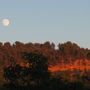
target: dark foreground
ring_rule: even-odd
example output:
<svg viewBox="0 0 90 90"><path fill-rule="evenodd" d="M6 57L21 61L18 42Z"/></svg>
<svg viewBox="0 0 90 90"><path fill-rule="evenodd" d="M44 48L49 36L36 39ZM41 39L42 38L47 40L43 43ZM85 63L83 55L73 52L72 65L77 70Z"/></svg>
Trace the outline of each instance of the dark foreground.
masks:
<svg viewBox="0 0 90 90"><path fill-rule="evenodd" d="M43 85L37 86L26 86L22 87L24 86L19 86L11 84L4 85L4 86L0 88L0 90L34 90L38 89L41 90L39 89L48 90L46 89L53 90L90 90L90 88L86 88L80 83L70 83L66 84L66 85L62 83L57 80L54 79L51 83Z"/></svg>

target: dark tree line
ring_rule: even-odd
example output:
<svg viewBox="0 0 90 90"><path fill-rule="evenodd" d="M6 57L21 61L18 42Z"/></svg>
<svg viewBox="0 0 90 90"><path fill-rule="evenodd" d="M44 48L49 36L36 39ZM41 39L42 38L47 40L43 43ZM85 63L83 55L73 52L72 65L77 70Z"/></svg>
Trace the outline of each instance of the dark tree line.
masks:
<svg viewBox="0 0 90 90"><path fill-rule="evenodd" d="M50 72L48 70L48 58L42 55L43 54L35 53L28 53L24 52L23 54L23 58L25 58L25 59L29 64L31 66L27 67L23 67L18 64L14 65L15 66L10 65L10 66L4 68L4 77L7 81L7 82L4 86L3 90L27 90L42 89L47 90L45 89L56 90L85 90L87 89L83 87L85 86L80 82L69 83L68 81L62 81L62 78L58 77L57 78L53 78L50 74Z"/></svg>
<svg viewBox="0 0 90 90"><path fill-rule="evenodd" d="M49 61L48 59L48 64L50 65L54 65L59 63L62 59L66 62L67 62L67 59L69 63L70 59L73 61L77 60L78 59L89 59L90 57L90 50L82 48L80 48L77 44L69 42L64 43L62 44L58 44L58 49L55 49L55 45L54 43L46 42L44 44L36 43L27 43L25 44L21 42L18 41L13 44L12 45L8 42L4 43L5 44L0 43L0 64L2 67L13 63L13 64L22 62L24 61L24 57L23 59L21 53L25 52L29 53L27 52L35 52L40 53L47 57L48 57Z"/></svg>
<svg viewBox="0 0 90 90"><path fill-rule="evenodd" d="M20 84L22 87L22 85L24 86L31 85L33 88L33 84L37 86L39 84L38 86L44 86L42 87L46 87L44 85L48 86L48 84L50 88L55 87L62 88L61 86L65 85L62 82L61 84L61 79L57 79L51 78L50 73L49 71L48 73L48 68L51 64L52 66L55 65L60 64L62 61L62 59L64 63L70 63L71 61L74 62L77 60L81 59L85 60L84 59L90 60L90 51L89 49L85 49L80 47L76 44L71 42L61 43L58 44L58 49L55 48L55 44L53 43L48 42L48 41L42 44L43 43L24 43L17 41L15 43L11 45L9 42L4 43L0 43L0 74L2 77L3 73L3 67L4 69L4 76L8 83L12 83L14 85ZM28 64L27 66L29 67L23 67L22 63L26 63ZM54 82L60 82L61 85L57 84L54 84ZM42 82L42 85L41 85L41 81ZM43 83L47 83L45 84L43 84Z"/></svg>

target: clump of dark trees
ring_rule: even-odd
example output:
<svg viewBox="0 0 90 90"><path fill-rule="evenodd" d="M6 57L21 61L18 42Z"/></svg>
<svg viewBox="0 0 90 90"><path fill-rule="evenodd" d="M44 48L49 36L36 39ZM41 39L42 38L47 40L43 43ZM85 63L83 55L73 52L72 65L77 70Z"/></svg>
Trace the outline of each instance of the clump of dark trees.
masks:
<svg viewBox="0 0 90 90"><path fill-rule="evenodd" d="M48 58L42 55L43 54L35 53L23 53L23 58L25 58L25 60L31 65L32 63L32 66L28 67L23 67L18 64L14 65L14 66L12 65L5 68L4 69L4 76L7 81L7 83L5 84L3 89L12 90L29 90L38 89L42 89L47 90L45 89L56 90L54 89L59 90L85 90L87 89L83 87L85 86L80 82L68 83L68 81L62 81L62 78L58 77L57 78L53 78L50 74L50 72L48 70Z"/></svg>
<svg viewBox="0 0 90 90"><path fill-rule="evenodd" d="M14 42L16 43L12 45L8 42L3 45L4 44L0 43L0 61L1 69L5 68L4 69L4 75L3 75L7 82L3 87L6 89L17 90L23 90L36 89L40 89L42 88L46 90L47 89L49 89L54 90L52 89L61 90L63 89L68 90L68 89L75 90L83 90L84 88L83 84L80 82L69 83L68 81L62 81L62 78L59 77L55 78L52 77L50 72L48 71L48 67L51 65L55 65L60 63L62 59L63 59L65 63L70 62L69 58L70 59L74 61L78 59L90 59L90 50L88 49L80 48L77 44L69 42L63 43L65 44L60 44L58 45L58 49L55 49L55 45L54 43L46 42L44 44L36 43L27 43L25 44L17 41L18 42ZM17 63L21 63L22 62L26 62L30 64L32 66L28 67L23 67L19 64ZM86 88L84 89L86 90Z"/></svg>
<svg viewBox="0 0 90 90"><path fill-rule="evenodd" d="M48 70L47 59L47 58L40 54L34 53L25 53L23 54L26 60L29 64L32 64L32 66L28 67L23 67L18 64L17 64L13 66L12 65L6 68L4 68L4 75L5 79L9 82L5 85L8 87L12 89L17 88L15 89L19 88L22 88L23 90L23 88L27 90L29 87L29 89L32 88L39 88L48 86L45 84L49 84L48 82L50 78L50 74Z"/></svg>
<svg viewBox="0 0 90 90"><path fill-rule="evenodd" d="M26 52L35 52L40 53L45 56L48 57L48 64L51 65L55 65L61 62L62 58L63 59L65 63L70 62L70 58L73 62L74 61L78 59L85 59L89 58L90 60L90 50L86 48L87 49L81 48L76 44L69 41L65 43L61 44L59 42L58 47L59 48L55 49L55 44L53 43L48 42L48 41L42 44L43 43L39 44L41 43L25 43L27 44L17 41L15 43L11 45L9 42L3 43L5 44L0 43L0 65L2 66L6 65L5 66L13 63L13 64L17 62L21 62L25 59L23 58L22 57L21 53Z"/></svg>

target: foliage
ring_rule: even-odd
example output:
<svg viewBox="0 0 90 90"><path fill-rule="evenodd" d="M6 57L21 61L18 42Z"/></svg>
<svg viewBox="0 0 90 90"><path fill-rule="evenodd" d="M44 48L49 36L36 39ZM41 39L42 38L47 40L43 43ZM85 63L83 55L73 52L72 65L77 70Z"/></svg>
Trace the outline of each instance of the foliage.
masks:
<svg viewBox="0 0 90 90"><path fill-rule="evenodd" d="M40 54L32 53L24 53L24 57L25 57L29 64L32 63L32 66L30 67L23 67L17 64L15 66L11 66L4 68L4 78L5 76L6 80L10 81L8 82L11 83L15 85L27 86L36 85L42 84L44 82L48 79L50 74L49 73L48 71L47 58Z"/></svg>
<svg viewBox="0 0 90 90"><path fill-rule="evenodd" d="M87 55L88 60L90 60L90 51Z"/></svg>

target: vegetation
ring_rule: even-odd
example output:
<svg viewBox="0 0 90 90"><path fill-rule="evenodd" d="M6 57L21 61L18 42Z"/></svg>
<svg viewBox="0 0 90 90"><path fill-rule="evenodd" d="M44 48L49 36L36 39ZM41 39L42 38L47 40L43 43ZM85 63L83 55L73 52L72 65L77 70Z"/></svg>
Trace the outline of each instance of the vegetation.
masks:
<svg viewBox="0 0 90 90"><path fill-rule="evenodd" d="M77 44L69 42L63 43L65 44L60 44L58 45L58 49L55 49L55 45L54 43L46 42L44 44L34 43L36 44L31 43L27 43L25 44L17 41L16 43L12 45L8 42L3 45L4 44L0 43L0 63L1 77L2 75L1 79L0 79L3 84L2 89L17 90L28 90L32 89L33 90L34 88L36 89L40 89L42 88L46 90L47 89L49 89L54 90L52 89L60 90L64 89L66 90L66 88L70 90L78 90L87 90L85 89L89 86L85 86L88 84L83 83L85 82L81 80L69 82L69 80L68 79L64 79L69 75L67 73L70 71L65 71L66 76L64 76L63 72L56 72L59 74L54 74L54 71L52 76L52 72L49 69L49 67L54 67L54 66L59 64L59 65L63 64L64 68L66 64L70 65L78 61L81 63L80 61L82 60L85 66L86 65L87 65L85 60L89 61L90 59L90 50L88 49L80 48ZM84 72L86 74L78 78L87 78L88 82L90 81L89 76L85 75L87 74L88 74L86 68ZM74 73L70 72L71 75ZM80 75L80 70L78 72ZM76 74L76 71L73 72Z"/></svg>
<svg viewBox="0 0 90 90"><path fill-rule="evenodd" d="M63 62L70 62L70 58L73 62L74 61L78 59L88 59L89 55L87 58L87 54L90 53L90 50L82 48L80 48L77 44L69 42L63 43L65 44L60 44L58 45L58 49L55 49L55 45L54 43L46 42L44 44L36 43L32 44L34 43L27 43L25 44L21 42L16 41L18 42L15 42L12 46L9 42L3 43L5 44L0 43L0 63L3 67L4 64L6 66L7 65L23 62L24 60L21 53L26 52L32 52L39 53L47 57L48 59L49 66L50 65L55 65L59 63L63 60L65 61Z"/></svg>
<svg viewBox="0 0 90 90"><path fill-rule="evenodd" d="M59 77L55 78L52 78L52 76L50 76L50 71L49 73L48 68L47 61L48 61L46 57L40 54L34 53L25 53L23 54L25 58L25 59L29 65L28 67L21 67L21 66L17 64L14 66L10 66L6 68L4 68L4 76L7 81L10 81L5 85L4 86L8 89L12 89L10 90L16 89L14 90L23 89L25 90L30 89L49 89L53 90L56 89L60 90L58 89L63 89L67 88L71 90L73 90L74 87L76 89L74 90L83 89L83 87L82 83L76 82L78 83L67 83L64 81L62 81L60 77L58 78Z"/></svg>

